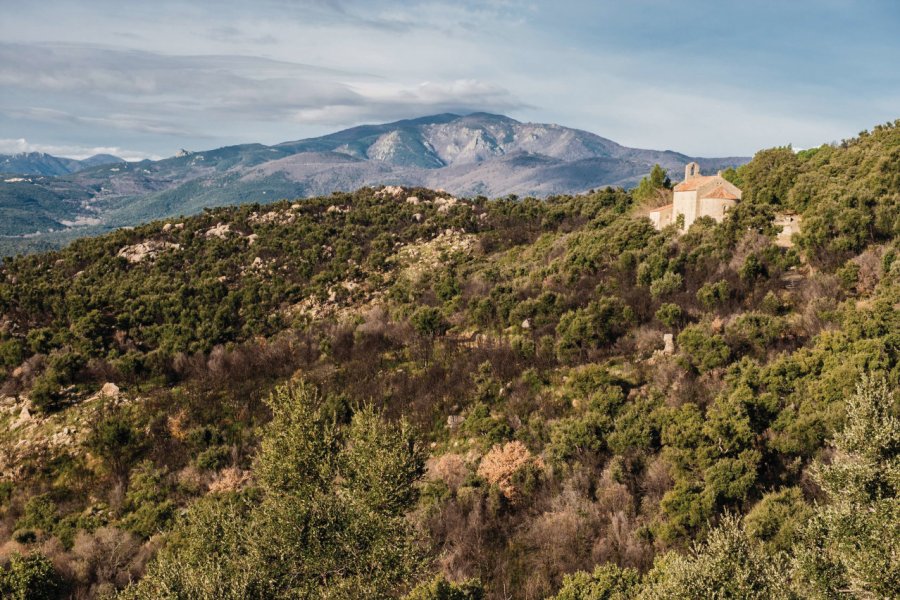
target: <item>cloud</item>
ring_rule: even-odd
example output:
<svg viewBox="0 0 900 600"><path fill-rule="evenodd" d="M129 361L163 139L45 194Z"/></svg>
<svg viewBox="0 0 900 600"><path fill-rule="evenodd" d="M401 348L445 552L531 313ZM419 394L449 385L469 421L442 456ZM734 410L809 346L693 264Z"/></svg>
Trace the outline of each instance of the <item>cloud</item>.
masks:
<svg viewBox="0 0 900 600"><path fill-rule="evenodd" d="M29 142L24 138L12 139L0 138L0 154L14 154L34 152L38 152L81 160L99 154L110 154L128 161L137 161L145 159L158 160L163 157L117 147L93 147L62 145L34 144Z"/></svg>
<svg viewBox="0 0 900 600"><path fill-rule="evenodd" d="M165 126L166 119L152 115L195 111L207 114L211 111L252 120L283 119L304 110L322 110L324 115L333 109L374 106L393 112L404 110L429 110L433 107L455 106L471 110L504 110L525 105L502 87L475 79L463 79L440 82L386 83L376 76L250 56L172 56L155 53L82 46L0 44L0 85L53 96L74 93L100 98L115 108L137 107L144 111L139 117L124 110L103 117L76 115L58 109L30 107L5 110L27 118L76 122L151 133L184 134L183 128ZM361 110L359 114L374 114L374 110Z"/></svg>
<svg viewBox="0 0 900 600"><path fill-rule="evenodd" d="M695 155L748 154L761 147L788 142L809 146L845 136L897 116L900 46L894 33L900 14L897 2L873 1L862 10L846 0L746 3L725 7L711 0L618 2L579 0L555 3L526 0L244 0L161 0L127 7L114 0L45 0L20 4L0 22L0 135L74 146L120 146L162 153L245 142L272 143L327 133L335 129L440 112L498 111L519 119L581 127L632 146L671 148ZM697 36L682 33L696 30L700 14L704 24Z"/></svg>
<svg viewBox="0 0 900 600"><path fill-rule="evenodd" d="M65 111L41 107L31 107L22 109L10 109L1 111L14 118L26 119L51 123L56 122L62 122L88 125L94 127L160 135L204 137L204 134L174 127L162 121L131 114L112 114L100 117L75 115Z"/></svg>
<svg viewBox="0 0 900 600"><path fill-rule="evenodd" d="M102 132L123 131L151 136L188 139L194 144L224 132L233 136L243 135L245 140L259 140L251 133L245 133L252 123L291 123L316 126L335 126L448 111L470 112L477 111L503 112L527 106L501 86L474 78L405 83L385 80L375 75L252 56L199 55L184 56L83 45L0 43L0 85L27 99L30 105L0 107L0 112L16 120L50 123L62 123Z"/></svg>
<svg viewBox="0 0 900 600"><path fill-rule="evenodd" d="M209 38L220 42L231 43L237 43L259 45L269 45L274 44L278 41L275 36L270 34L260 35L249 35L243 30L237 27L229 25L223 25L210 28L206 31Z"/></svg>
<svg viewBox="0 0 900 600"><path fill-rule="evenodd" d="M355 98L337 102L323 103L290 111L289 117L293 122L324 124L337 126L348 123L376 120L395 120L440 113L459 113L464 114L477 111L504 113L529 107L525 103L518 100L502 87L477 80L458 80L438 83L429 82L408 86L386 83L371 83L357 86Z"/></svg>

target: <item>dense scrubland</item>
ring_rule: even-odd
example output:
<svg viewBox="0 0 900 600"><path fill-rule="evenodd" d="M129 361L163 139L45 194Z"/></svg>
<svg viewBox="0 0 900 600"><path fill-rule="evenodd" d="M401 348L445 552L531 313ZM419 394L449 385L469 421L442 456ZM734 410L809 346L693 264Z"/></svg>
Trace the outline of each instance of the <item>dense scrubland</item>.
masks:
<svg viewBox="0 0 900 600"><path fill-rule="evenodd" d="M616 188L546 199L459 199L428 189L372 188L302 201L218 209L74 242L66 250L6 260L0 271L0 363L3 479L0 488L0 591L10 598L407 598L411 599L884 598L900 596L900 405L895 391L900 383L900 121L836 145L798 152L783 147L759 152L749 164L724 174L744 190L744 199L721 225L702 218L685 233L654 230L640 209L662 181L646 181L636 194ZM790 249L775 245L774 214L788 210L802 214L803 230Z"/></svg>

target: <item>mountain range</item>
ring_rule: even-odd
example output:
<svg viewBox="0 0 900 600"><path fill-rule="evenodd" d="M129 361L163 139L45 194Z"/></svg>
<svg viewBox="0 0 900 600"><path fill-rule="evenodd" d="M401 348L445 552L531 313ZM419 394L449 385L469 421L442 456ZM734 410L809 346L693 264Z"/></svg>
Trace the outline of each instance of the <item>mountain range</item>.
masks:
<svg viewBox="0 0 900 600"><path fill-rule="evenodd" d="M746 157L694 158L677 152L629 148L589 132L553 124L523 123L502 115L479 113L466 115L442 114L384 124L359 126L328 135L274 145L244 144L197 152L181 150L176 156L158 161L122 162L114 157L93 157L82 162L45 155L4 157L0 171L11 173L0 181L0 255L59 246L74 238L170 216L194 214L208 207L251 202L267 203L283 198L307 197L375 185L400 185L438 188L463 196L548 195L579 192L606 186L633 187L657 162L676 177L686 162L696 161L709 172L747 162Z"/></svg>
<svg viewBox="0 0 900 600"><path fill-rule="evenodd" d="M0 173L27 175L37 175L54 176L70 174L93 167L124 162L121 158L108 154L97 154L85 159L76 159L56 156L42 152L25 152L14 154L0 154Z"/></svg>

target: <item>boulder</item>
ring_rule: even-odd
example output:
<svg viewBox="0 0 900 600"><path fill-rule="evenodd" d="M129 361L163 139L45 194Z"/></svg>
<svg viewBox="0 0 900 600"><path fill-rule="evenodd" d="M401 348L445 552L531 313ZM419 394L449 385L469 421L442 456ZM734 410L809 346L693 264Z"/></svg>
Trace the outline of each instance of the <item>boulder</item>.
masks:
<svg viewBox="0 0 900 600"><path fill-rule="evenodd" d="M117 398L120 392L119 387L115 384L111 382L106 382L102 387L100 391L100 395L105 396L112 398Z"/></svg>
<svg viewBox="0 0 900 600"><path fill-rule="evenodd" d="M22 409L17 420L12 424L12 430L29 423L32 419L27 403Z"/></svg>
<svg viewBox="0 0 900 600"><path fill-rule="evenodd" d="M465 420L465 416L461 415L448 415L447 420L447 425L449 429L454 429L461 425Z"/></svg>

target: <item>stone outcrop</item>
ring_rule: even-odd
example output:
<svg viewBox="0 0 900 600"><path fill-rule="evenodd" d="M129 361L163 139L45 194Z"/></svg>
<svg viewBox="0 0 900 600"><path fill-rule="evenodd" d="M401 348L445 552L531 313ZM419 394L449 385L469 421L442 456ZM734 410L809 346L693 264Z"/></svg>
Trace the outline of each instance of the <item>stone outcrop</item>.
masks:
<svg viewBox="0 0 900 600"><path fill-rule="evenodd" d="M154 240L150 240L136 244L127 246L119 250L117 256L124 258L130 263L137 264L149 259L153 259L161 253L168 250L180 250L180 244Z"/></svg>
<svg viewBox="0 0 900 600"><path fill-rule="evenodd" d="M221 239L226 238L231 231L230 224L226 223L218 223L218 224L206 231L204 235L208 238L213 237L217 237Z"/></svg>

